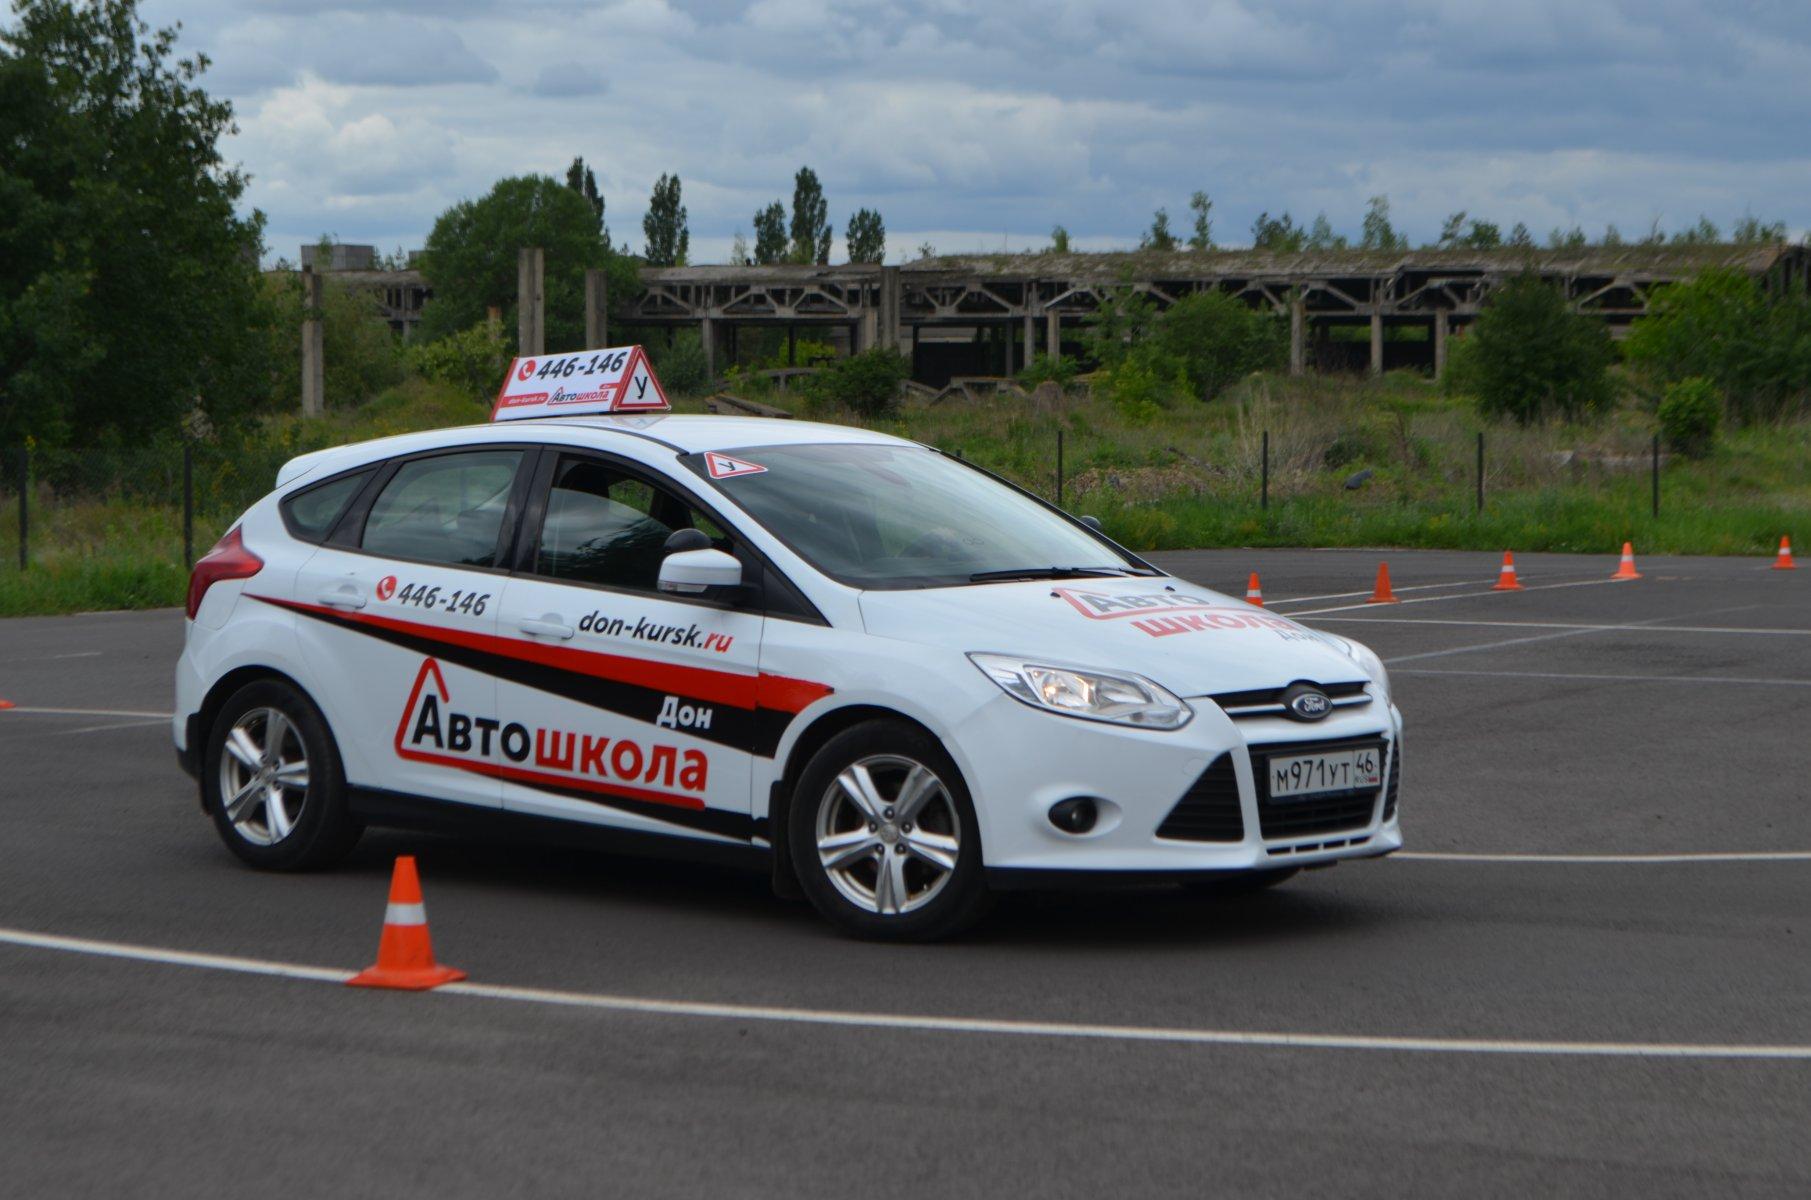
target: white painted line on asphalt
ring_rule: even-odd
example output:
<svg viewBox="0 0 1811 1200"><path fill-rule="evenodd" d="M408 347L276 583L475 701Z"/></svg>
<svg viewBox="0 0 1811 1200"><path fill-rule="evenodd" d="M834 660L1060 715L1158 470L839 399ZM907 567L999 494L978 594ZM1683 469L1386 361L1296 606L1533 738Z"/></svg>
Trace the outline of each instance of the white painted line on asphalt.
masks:
<svg viewBox="0 0 1811 1200"><path fill-rule="evenodd" d="M1373 593L1369 590L1360 590L1341 593L1304 596L1279 597L1266 600L1266 605L1289 604L1367 596ZM1473 579L1436 583L1404 586L1395 588L1397 592L1419 591L1468 586L1478 587L1496 582L1492 579ZM1229 589L1227 594L1233 594Z"/></svg>
<svg viewBox="0 0 1811 1200"><path fill-rule="evenodd" d="M1497 591L1493 589L1479 592L1471 592L1454 595L1419 597L1401 601L1403 605L1450 601L1457 599L1515 595L1538 591L1625 582L1608 578L1594 578L1576 581L1525 586L1519 592ZM1361 610L1377 607L1367 603L1321 609L1305 610L1286 614L1293 617Z"/></svg>
<svg viewBox="0 0 1811 1200"><path fill-rule="evenodd" d="M1532 621L1503 621L1381 616L1371 618L1349 617L1329 617L1318 623L1403 624L1512 628L1598 630L1639 630L1643 632L1727 634L1747 634L1781 636L1811 636L1811 629L1791 629L1748 627L1672 626L1612 623L1546 622Z"/></svg>
<svg viewBox="0 0 1811 1200"><path fill-rule="evenodd" d="M1392 657L1382 660L1388 665L1496 649L1539 642L1570 638L1617 629L1646 631L1663 621L1683 618L1667 617L1656 618L1651 621L1614 626L1585 627L1473 645L1462 646ZM1759 607L1758 605L1731 606L1685 616L1704 616Z"/></svg>
<svg viewBox="0 0 1811 1200"><path fill-rule="evenodd" d="M1640 854L1495 854L1398 851L1387 856L1393 860L1510 864L1582 864L1586 865L1663 864L1758 862L1792 862L1811 861L1811 851L1695 852Z"/></svg>
<svg viewBox="0 0 1811 1200"><path fill-rule="evenodd" d="M1544 672L1496 671L1449 669L1402 668L1391 673L1395 675L1478 677L1617 682L1666 683L1811 687L1811 680L1744 677Z"/></svg>
<svg viewBox="0 0 1811 1200"><path fill-rule="evenodd" d="M168 724L168 718L153 718L148 720L131 720L79 727L75 729L57 729L44 736L69 736L122 729L140 728L150 726L164 726Z"/></svg>
<svg viewBox="0 0 1811 1200"><path fill-rule="evenodd" d="M935 1016L672 1000L466 982L445 985L435 991L456 996L650 1015L854 1028L1239 1047L1569 1057L1659 1058L1697 1060L1774 1060L1811 1061L1811 1045L1588 1041L1386 1036L1212 1029ZM354 973L326 968L0 929L0 943L176 966L344 984Z"/></svg>
<svg viewBox="0 0 1811 1200"><path fill-rule="evenodd" d="M167 720L173 717L174 713L149 711L19 706L10 709L0 710L2 714L13 715L94 716Z"/></svg>

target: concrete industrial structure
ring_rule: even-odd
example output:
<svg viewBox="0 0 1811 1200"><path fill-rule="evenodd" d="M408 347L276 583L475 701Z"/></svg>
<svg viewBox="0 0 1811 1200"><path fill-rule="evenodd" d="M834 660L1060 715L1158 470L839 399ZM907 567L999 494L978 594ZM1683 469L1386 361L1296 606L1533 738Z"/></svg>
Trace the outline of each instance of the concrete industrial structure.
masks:
<svg viewBox="0 0 1811 1200"><path fill-rule="evenodd" d="M1349 249L1282 254L1247 250L942 256L901 265L644 267L640 292L612 319L641 331L698 328L713 375L735 360L738 329L783 328L852 352L883 345L911 354L914 379L937 386L959 376L1012 374L1034 355L1072 347L1082 324L1114 289L1132 288L1162 307L1195 292L1220 290L1289 320L1291 371L1443 369L1448 339L1476 319L1494 289L1528 269L1562 290L1579 311L1603 318L1615 338L1646 312L1653 289L1715 267L1739 270L1774 288L1811 288L1811 247L1775 244L1376 252ZM404 338L413 332L430 291L419 270L379 271L372 246L335 245L327 268L338 281L374 289L391 327ZM604 337L601 271L587 283L587 331ZM540 285L545 265L523 254L520 277ZM532 348L542 340L538 323L522 341ZM303 247L303 263L312 267L315 247Z"/></svg>
<svg viewBox="0 0 1811 1200"><path fill-rule="evenodd" d="M723 361L738 326L779 326L810 331L856 350L882 345L913 354L914 378L937 385L953 374L1011 374L1035 354L1056 352L1113 289L1130 287L1162 307L1192 293L1220 290L1289 319L1291 371L1444 367L1447 338L1475 320L1493 289L1527 269L1562 289L1579 311L1601 316L1618 338L1646 311L1652 289L1716 266L1739 270L1776 287L1806 287L1811 279L1811 250L1801 244L1592 247L1575 250L1316 251L1291 254L1245 251L944 256L896 266L705 266L643 269L643 290L623 319L634 325L698 327L713 366ZM948 350L967 339L966 353Z"/></svg>

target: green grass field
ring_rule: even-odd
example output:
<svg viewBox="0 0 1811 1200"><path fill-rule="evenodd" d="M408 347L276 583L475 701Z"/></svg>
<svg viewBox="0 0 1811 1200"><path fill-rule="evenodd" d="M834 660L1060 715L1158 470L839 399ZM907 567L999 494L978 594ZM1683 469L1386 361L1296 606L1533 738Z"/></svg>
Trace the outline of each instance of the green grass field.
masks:
<svg viewBox="0 0 1811 1200"><path fill-rule="evenodd" d="M1650 513L1651 417L1632 402L1598 425L1524 428L1481 423L1469 405L1414 375L1379 378L1253 376L1211 404L1187 404L1140 423L1080 390L1049 411L1017 397L907 409L893 417L864 421L837 413L799 415L871 426L958 453L1046 497L1055 498L1057 432L1064 433L1064 506L1101 517L1111 535L1136 550L1226 546L1362 546L1613 553L1628 539L1643 553L1770 555L1783 534L1811 546L1811 419L1728 431L1711 457L1697 461L1669 458L1662 468L1662 515ZM64 493L41 483L33 492L32 566L17 570L17 497L0 499L0 616L181 604L188 569L182 561L180 496L161 483L150 489L123 486ZM276 418L197 466L196 554L202 553L290 456L308 449L395 433L485 420L487 403L414 380L359 408L318 419ZM1485 508L1476 509L1476 437L1481 427L1486 438ZM1270 505L1259 507L1264 432L1270 435ZM702 399L677 400L679 411L703 411ZM791 397L772 392L762 400L791 409ZM1369 480L1350 491L1344 481L1367 469Z"/></svg>

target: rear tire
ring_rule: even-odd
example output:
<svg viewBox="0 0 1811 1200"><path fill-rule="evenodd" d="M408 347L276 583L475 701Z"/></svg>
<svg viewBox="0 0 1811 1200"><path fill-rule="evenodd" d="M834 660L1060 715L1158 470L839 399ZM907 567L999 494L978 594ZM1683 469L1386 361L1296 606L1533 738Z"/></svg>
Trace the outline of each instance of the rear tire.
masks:
<svg viewBox="0 0 1811 1200"><path fill-rule="evenodd" d="M1183 888L1192 894L1206 898L1230 898L1252 894L1281 884L1299 873L1300 867L1286 867L1227 872L1222 875L1210 875L1183 883Z"/></svg>
<svg viewBox="0 0 1811 1200"><path fill-rule="evenodd" d="M226 847L248 864L266 870L298 871L327 867L343 859L359 838L363 827L347 810L345 777L336 745L319 711L299 690L284 682L272 679L252 682L233 694L220 709L207 734L200 776L204 805Z"/></svg>
<svg viewBox="0 0 1811 1200"><path fill-rule="evenodd" d="M850 935L876 940L929 941L953 935L983 915L987 902L978 825L970 796L957 768L940 743L923 730L902 721L882 719L862 723L835 736L813 756L801 774L789 804L788 833L795 874L804 893L819 913Z"/></svg>

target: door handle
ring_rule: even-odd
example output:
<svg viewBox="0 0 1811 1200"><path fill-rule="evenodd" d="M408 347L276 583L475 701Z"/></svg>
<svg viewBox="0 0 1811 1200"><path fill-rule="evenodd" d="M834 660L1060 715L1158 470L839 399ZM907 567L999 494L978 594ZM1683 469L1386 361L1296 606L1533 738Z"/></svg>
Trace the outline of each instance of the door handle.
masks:
<svg viewBox="0 0 1811 1200"><path fill-rule="evenodd" d="M356 610L365 607L366 601L362 594L349 586L342 586L341 588L321 593L318 597L318 602L324 606Z"/></svg>
<svg viewBox="0 0 1811 1200"><path fill-rule="evenodd" d="M569 640L574 637L576 631L572 626L565 624L556 614L547 614L539 619L524 619L517 625L521 632L533 636L553 638L561 640Z"/></svg>

